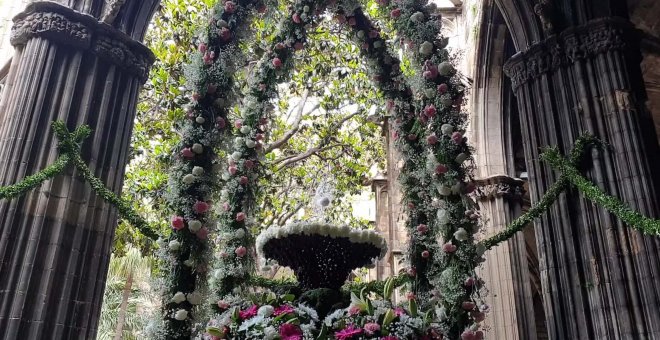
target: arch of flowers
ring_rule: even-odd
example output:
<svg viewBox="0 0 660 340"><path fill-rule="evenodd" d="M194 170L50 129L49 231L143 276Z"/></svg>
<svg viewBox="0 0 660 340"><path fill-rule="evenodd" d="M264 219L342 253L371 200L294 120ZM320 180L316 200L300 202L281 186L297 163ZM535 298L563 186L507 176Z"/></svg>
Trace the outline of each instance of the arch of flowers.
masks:
<svg viewBox="0 0 660 340"><path fill-rule="evenodd" d="M307 27L316 23L325 10L349 30L354 41L360 48L374 83L383 98L384 113L393 123L393 139L404 160L400 178L408 219L406 225L410 241L407 256L409 266L404 274L387 281L347 286L347 290L356 293L352 304L374 309L365 294L376 293L387 299L393 288L406 284L409 302L407 313L414 314L424 312L424 322L434 325L430 337L450 339L480 339L483 335L480 326L485 310L480 294L484 284L474 273L485 251L508 239L542 214L570 185L578 188L586 197L607 209L632 227L650 235L660 235L660 222L640 215L615 198L607 195L581 175L577 166L588 147L603 144L588 135L580 139L566 160L556 149L547 149L542 158L562 174L558 180L535 206L500 233L480 242L474 237L480 226L479 216L469 194L474 188L471 178L472 153L464 135L467 115L461 111L465 89L459 81L445 48L446 40L439 37L441 19L434 15L434 7L423 0L377 0L378 9L390 19L412 64L412 74L404 76L399 60L391 52L379 29L365 14L360 3L354 0L327 3L319 0L299 0L291 5L277 35L250 77L238 119L230 121L229 114L235 105L236 94L232 93L235 69L240 65L239 41L248 37L250 17L268 7L259 0L229 0L217 5L195 57L190 77L191 103L187 108L187 120L180 125L181 139L170 174L170 205L174 213L171 220L172 234L157 239L164 264L165 284L161 338L190 339L209 316L204 306L217 305L216 311L227 313L226 297L249 285L274 288L282 284L254 277L254 237L248 229L256 182L262 171L262 145L268 126L269 102L276 94L276 85L287 80L295 52L305 48ZM91 131L83 126L70 133L62 122L55 122L53 127L60 141L59 148L61 155L54 164L14 185L0 188L0 199L9 199L22 194L61 173L70 165L75 166L98 194L118 207L120 214L149 238L158 238L145 221L130 208L131 204L114 195L88 168L80 155L80 146ZM332 338L332 334L321 328L318 339ZM211 333L223 331L211 328Z"/></svg>
<svg viewBox="0 0 660 340"><path fill-rule="evenodd" d="M408 255L410 265L405 276L411 284L409 298L437 299L443 315L441 328L446 336L457 337L467 329L477 333L477 323L483 319L478 292L480 285L474 270L486 248L475 245L473 234L479 230L478 218L468 194L474 189L470 176L471 151L463 136L466 115L461 111L464 89L458 80L446 50L446 40L439 38L441 19L434 14L434 7L421 1L379 2L380 9L390 16L414 65L415 75L403 76L399 60L390 51L378 28L364 13L360 3L349 1L331 3L303 0L290 5L288 13L270 47L252 72L240 111L240 118L230 122L228 116L234 98L227 96L231 89L239 39L247 30L250 15L265 5L251 1L226 1L218 6L208 27L206 40L200 43L188 117L181 129L183 138L177 150L178 158L171 172L172 193L171 202L176 212L171 221L175 231L167 241L160 240L165 257L170 259L167 296L172 297L165 308L166 334L174 338L188 336L195 305L201 303L208 272L214 293L220 298L230 293L238 286L247 283L254 269L253 238L248 229L251 203L260 169L260 153L264 134L268 126L268 101L276 95L276 85L287 80L295 52L306 47L306 26L315 24L324 10L331 12L336 20L347 28L368 64L374 84L383 96L386 113L394 124L393 138L405 161L400 179L408 216L407 228L410 239ZM207 238L220 235L216 268L209 268ZM221 211L215 220L211 211L211 199ZM226 159L217 158L215 150L219 148L226 150ZM214 199L213 194L218 188L221 194Z"/></svg>

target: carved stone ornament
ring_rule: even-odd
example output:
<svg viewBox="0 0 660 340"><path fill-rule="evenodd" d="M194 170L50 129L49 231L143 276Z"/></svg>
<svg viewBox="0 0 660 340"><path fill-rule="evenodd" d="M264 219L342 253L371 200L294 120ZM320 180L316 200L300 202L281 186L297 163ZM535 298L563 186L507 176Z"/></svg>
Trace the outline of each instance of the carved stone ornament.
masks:
<svg viewBox="0 0 660 340"><path fill-rule="evenodd" d="M137 76L142 82L146 81L151 66L155 60L153 53L145 46L110 25L100 22L95 18L89 15L81 13L53 2L36 2L28 5L25 11L15 16L10 38L11 44L15 46L25 45L31 39L37 37L46 39L81 50L87 50L95 54L98 58L114 64L128 72Z"/></svg>
<svg viewBox="0 0 660 340"><path fill-rule="evenodd" d="M516 179L503 175L498 175L482 179L476 179L476 186L477 188L472 195L476 199L482 201L489 200L495 198L502 197L513 200L522 200L525 194L524 181L520 179Z"/></svg>
<svg viewBox="0 0 660 340"><path fill-rule="evenodd" d="M590 22L584 25L567 29L558 35L553 35L544 41L531 46L528 50L514 55L504 66L505 73L511 78L514 91L521 85L542 75L553 72L562 67L571 65L579 61L592 58L598 55L614 51L634 50L630 44L638 40L638 32L629 21L619 18L602 18Z"/></svg>

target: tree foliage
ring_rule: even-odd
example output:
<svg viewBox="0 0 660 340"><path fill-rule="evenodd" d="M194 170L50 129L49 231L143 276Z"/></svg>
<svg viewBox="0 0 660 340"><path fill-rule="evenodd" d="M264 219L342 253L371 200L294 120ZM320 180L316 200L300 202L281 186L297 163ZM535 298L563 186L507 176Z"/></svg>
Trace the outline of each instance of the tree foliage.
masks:
<svg viewBox="0 0 660 340"><path fill-rule="evenodd" d="M314 191L323 178L333 178L335 200L329 215L336 219L364 227L364 222L353 218L350 196L360 193L374 170L383 168L384 156L381 140L381 130L375 118L378 99L367 76L357 48L332 20L326 20L309 34L313 37L303 52L296 56L297 69L289 82L281 87L278 98L273 102L272 124L266 139L267 174L259 183L257 218L258 228L276 224L282 225L294 218L305 218L311 215L311 201ZM188 103L185 75L185 67L196 46L198 30L203 24L214 1L165 0L153 21L145 42L156 54L157 61L141 95L131 145L131 160L125 176L124 195L135 202L135 208L165 232L168 227L169 214L163 197L167 189L167 170L171 160L171 149L180 138L175 131L176 122L184 119L183 106ZM253 24L255 38L241 45L250 59L246 60L245 72L250 72L252 65L260 58L274 33L282 12L272 9L268 13L257 18ZM115 240L115 252L122 254L127 243L136 244L144 251L151 251L151 245L123 221L118 227ZM244 85L245 74L238 73L238 86ZM286 1L277 5L284 9Z"/></svg>

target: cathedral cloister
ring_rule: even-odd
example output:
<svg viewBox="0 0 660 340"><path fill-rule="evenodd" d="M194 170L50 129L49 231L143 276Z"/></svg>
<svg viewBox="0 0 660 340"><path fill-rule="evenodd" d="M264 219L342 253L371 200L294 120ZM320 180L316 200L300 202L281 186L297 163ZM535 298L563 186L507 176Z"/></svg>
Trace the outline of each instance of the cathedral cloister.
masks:
<svg viewBox="0 0 660 340"><path fill-rule="evenodd" d="M567 156L579 138L589 132L609 145L610 150L592 149L580 168L586 178L643 215L658 220L660 212L660 0L448 0L437 3L437 15L442 17L442 34L449 38L448 47L459 56L456 67L468 89L465 103L469 115L466 136L473 149L475 190L468 196L477 203L485 228L474 238L484 240L500 232L540 201L561 176L548 163L540 161L545 146L555 146ZM52 1L0 0L0 85L0 187L10 185L50 165L58 158L57 137L50 129L51 121L62 120L71 128L87 124L94 130L81 154L94 174L116 195L121 191L139 92L147 79L154 55L142 42L160 0L58 0ZM528 228L485 253L485 265L477 269L489 291L485 299L491 308L483 323L487 339L507 340L576 339L660 339L660 238L628 228L623 221L570 187ZM0 199L0 339L95 339L118 213L117 208L96 194L76 170L70 169L17 199ZM366 275L369 280L385 280L404 271L409 240L403 189L397 179L405 165L392 134L396 121L385 117L381 124L386 153L386 168L364 183L374 193L374 228L388 243L388 251Z"/></svg>

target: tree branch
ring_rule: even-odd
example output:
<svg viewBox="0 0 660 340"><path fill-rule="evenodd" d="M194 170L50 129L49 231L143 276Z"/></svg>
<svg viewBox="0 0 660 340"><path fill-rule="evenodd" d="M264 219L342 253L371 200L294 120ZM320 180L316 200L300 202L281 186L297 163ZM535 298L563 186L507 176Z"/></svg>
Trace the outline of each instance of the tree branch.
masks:
<svg viewBox="0 0 660 340"><path fill-rule="evenodd" d="M305 105L307 101L309 94L309 90L305 90L305 91L301 100L298 104L298 108L294 122L292 128L285 133L282 138L272 143L265 147L265 153L267 154L279 148L283 145L287 143L299 130L303 115ZM315 107L312 111L316 109Z"/></svg>

